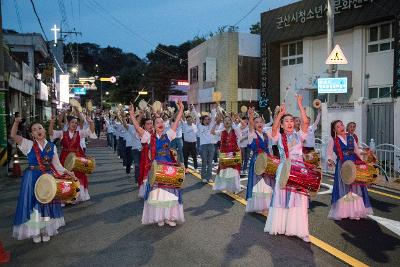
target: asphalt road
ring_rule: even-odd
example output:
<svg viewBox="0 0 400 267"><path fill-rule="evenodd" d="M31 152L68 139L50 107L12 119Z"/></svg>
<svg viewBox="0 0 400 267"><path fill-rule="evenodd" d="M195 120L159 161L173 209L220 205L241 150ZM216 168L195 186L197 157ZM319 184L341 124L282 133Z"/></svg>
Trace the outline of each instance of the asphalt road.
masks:
<svg viewBox="0 0 400 267"><path fill-rule="evenodd" d="M144 201L137 199L137 189L133 184L133 178L126 175L119 160L108 148L91 148L87 153L96 156L97 167L96 172L90 176L90 188L91 200L76 206L65 207L66 226L60 229L60 233L48 243L34 244L31 240L17 241L11 239L12 226L20 180L9 180L0 193L0 239L12 254L12 261L9 266L220 266L296 266L342 266L346 264L317 246L293 237L279 236L271 236L263 232L266 217L256 214L245 214L243 205L222 193L212 192L208 185L202 185L194 175L188 175L185 182L184 195L185 223L174 228L168 226L160 227L156 225L143 226L140 221ZM336 248L369 265L376 266L400 266L400 237L373 220L347 221L336 222L326 219L329 208L330 194L317 196L310 204L310 230L311 234ZM399 200L371 193L372 204L376 215L398 221L400 216Z"/></svg>

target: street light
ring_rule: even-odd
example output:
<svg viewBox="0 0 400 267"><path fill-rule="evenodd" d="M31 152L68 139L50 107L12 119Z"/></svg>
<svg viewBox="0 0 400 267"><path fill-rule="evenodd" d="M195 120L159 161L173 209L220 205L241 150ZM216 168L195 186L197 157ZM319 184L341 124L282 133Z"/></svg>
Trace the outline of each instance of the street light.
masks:
<svg viewBox="0 0 400 267"><path fill-rule="evenodd" d="M109 95L109 92L108 91L104 94Z"/></svg>
<svg viewBox="0 0 400 267"><path fill-rule="evenodd" d="M78 72L78 68L77 67L73 67L71 70L72 73L76 74Z"/></svg>

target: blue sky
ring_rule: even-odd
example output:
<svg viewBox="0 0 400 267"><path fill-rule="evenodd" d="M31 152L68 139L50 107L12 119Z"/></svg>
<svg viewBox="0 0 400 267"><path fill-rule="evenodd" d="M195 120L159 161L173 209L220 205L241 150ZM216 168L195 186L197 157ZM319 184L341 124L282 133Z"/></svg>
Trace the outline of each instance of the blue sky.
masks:
<svg viewBox="0 0 400 267"><path fill-rule="evenodd" d="M117 0L61 0L64 4L68 25L83 33L82 37L67 37L66 41L91 42L104 46L108 45L118 47L143 57L159 43L168 44L179 44L198 35L205 35L211 31L216 31L218 27L225 25L234 25L261 0L133 0L129 1ZM34 14L30 0L0 0L2 2L3 28L15 30L21 32L20 24L23 32L42 32ZM53 39L54 34L50 30L54 24L60 25L62 18L58 0L33 0L49 41ZM268 10L295 2L295 0L263 0L253 12L238 25L240 31L248 32L250 25L260 20L260 13ZM111 16L115 17L129 29L124 28L115 23ZM106 11L99 11L99 6L103 7ZM19 13L20 23L18 21L17 13Z"/></svg>

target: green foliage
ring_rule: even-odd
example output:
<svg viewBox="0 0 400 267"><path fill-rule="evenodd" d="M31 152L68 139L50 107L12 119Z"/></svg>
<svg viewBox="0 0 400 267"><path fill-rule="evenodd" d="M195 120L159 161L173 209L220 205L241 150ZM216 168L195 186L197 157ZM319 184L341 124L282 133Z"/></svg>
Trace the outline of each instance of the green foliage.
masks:
<svg viewBox="0 0 400 267"><path fill-rule="evenodd" d="M255 34L261 34L261 26L260 22L256 22L258 23L251 25L250 29L250 33Z"/></svg>

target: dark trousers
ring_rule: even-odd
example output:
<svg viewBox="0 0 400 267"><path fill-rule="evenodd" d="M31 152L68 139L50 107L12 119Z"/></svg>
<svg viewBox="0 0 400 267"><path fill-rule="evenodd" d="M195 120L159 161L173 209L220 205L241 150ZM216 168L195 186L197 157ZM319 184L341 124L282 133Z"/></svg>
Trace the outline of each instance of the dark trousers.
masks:
<svg viewBox="0 0 400 267"><path fill-rule="evenodd" d="M95 128L95 132L97 136L97 138L100 138L101 127L100 126L96 126Z"/></svg>
<svg viewBox="0 0 400 267"><path fill-rule="evenodd" d="M242 170L245 171L247 170L248 164L250 153L250 148L248 147L241 147L240 150L241 148L242 164Z"/></svg>
<svg viewBox="0 0 400 267"><path fill-rule="evenodd" d="M214 148L214 152L213 159L214 163L218 163L219 155L220 141L216 144L214 144L215 150Z"/></svg>
<svg viewBox="0 0 400 267"><path fill-rule="evenodd" d="M126 167L126 172L128 175L131 171L131 166L133 161L132 148L133 147L128 146L130 147L125 147L125 162L124 166Z"/></svg>
<svg viewBox="0 0 400 267"><path fill-rule="evenodd" d="M134 164L134 174L136 184L138 181L140 169L140 163L141 151L137 149L133 149L132 152L132 156Z"/></svg>
<svg viewBox="0 0 400 267"><path fill-rule="evenodd" d="M113 134L113 142L114 154L117 150L117 139L115 134Z"/></svg>
<svg viewBox="0 0 400 267"><path fill-rule="evenodd" d="M126 139L125 141L122 137L121 155L123 162L123 166L127 166L127 162L126 161L127 157L126 148L127 150L126 145Z"/></svg>
<svg viewBox="0 0 400 267"><path fill-rule="evenodd" d="M184 142L183 146L183 150L184 162L185 168L188 168L188 160L189 156L191 156L193 160L195 170L196 169L198 168L197 157L197 153L196 142Z"/></svg>

